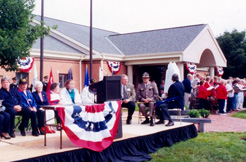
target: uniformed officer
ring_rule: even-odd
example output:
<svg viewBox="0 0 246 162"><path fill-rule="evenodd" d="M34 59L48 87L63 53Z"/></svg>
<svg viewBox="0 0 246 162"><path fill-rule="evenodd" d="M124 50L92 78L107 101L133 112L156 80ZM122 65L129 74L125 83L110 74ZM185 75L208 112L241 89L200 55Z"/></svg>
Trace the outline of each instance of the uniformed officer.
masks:
<svg viewBox="0 0 246 162"><path fill-rule="evenodd" d="M157 95L158 97L158 92L157 88L155 84L150 82L150 77L148 73L146 72L142 75L143 83L139 84L137 90L137 99L139 102L139 107L144 116L145 116L146 120L140 124L146 124L150 123L150 126L154 126L153 118L154 114L154 104L156 101ZM150 119L149 121L148 115L146 111L146 107L150 108L149 109L149 113Z"/></svg>
<svg viewBox="0 0 246 162"><path fill-rule="evenodd" d="M11 85L10 83L10 88L14 89L18 89L18 87L17 78L15 77L12 78L13 83Z"/></svg>
<svg viewBox="0 0 246 162"><path fill-rule="evenodd" d="M48 75L44 76L43 87L43 91L47 92L48 80L48 76L46 76Z"/></svg>

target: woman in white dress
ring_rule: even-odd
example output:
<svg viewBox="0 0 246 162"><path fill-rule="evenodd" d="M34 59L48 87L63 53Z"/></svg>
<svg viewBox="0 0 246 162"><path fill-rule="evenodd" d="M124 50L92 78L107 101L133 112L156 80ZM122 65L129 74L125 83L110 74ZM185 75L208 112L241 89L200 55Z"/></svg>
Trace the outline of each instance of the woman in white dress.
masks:
<svg viewBox="0 0 246 162"><path fill-rule="evenodd" d="M77 89L75 89L75 84L74 80L70 79L65 82L65 87L61 90L60 94L61 100L61 104L81 104L81 100L80 95Z"/></svg>

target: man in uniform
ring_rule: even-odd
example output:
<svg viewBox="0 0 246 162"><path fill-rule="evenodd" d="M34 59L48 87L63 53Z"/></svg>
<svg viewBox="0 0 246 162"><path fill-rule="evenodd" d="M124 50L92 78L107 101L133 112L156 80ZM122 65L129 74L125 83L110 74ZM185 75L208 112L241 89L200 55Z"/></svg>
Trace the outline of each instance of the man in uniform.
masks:
<svg viewBox="0 0 246 162"><path fill-rule="evenodd" d="M128 108L128 118L127 116L126 124L131 124L131 122L132 116L135 110L135 105L136 93L134 87L134 85L129 83L128 82L128 76L124 74L121 75L122 92L122 107L124 107Z"/></svg>
<svg viewBox="0 0 246 162"><path fill-rule="evenodd" d="M43 91L47 92L45 91L47 91L48 81L48 76L44 76L43 87Z"/></svg>
<svg viewBox="0 0 246 162"><path fill-rule="evenodd" d="M18 89L17 78L15 77L12 78L13 83L11 85L10 83L10 88L14 89Z"/></svg>
<svg viewBox="0 0 246 162"><path fill-rule="evenodd" d="M143 83L139 84L137 90L137 98L139 102L139 107L144 116L145 116L146 120L140 124L146 124L150 123L150 126L154 126L153 118L154 114L154 104L156 101L157 95L158 97L158 92L157 88L155 84L149 81L150 79L149 73L145 72L142 77L143 81ZM149 121L148 115L146 111L146 107L150 108L149 109L149 113L150 119Z"/></svg>

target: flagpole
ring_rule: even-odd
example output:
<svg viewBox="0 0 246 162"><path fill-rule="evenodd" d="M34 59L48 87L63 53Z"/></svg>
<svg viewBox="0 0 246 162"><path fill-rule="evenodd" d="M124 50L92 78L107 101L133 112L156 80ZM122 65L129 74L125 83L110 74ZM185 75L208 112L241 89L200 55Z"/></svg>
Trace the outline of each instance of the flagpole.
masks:
<svg viewBox="0 0 246 162"><path fill-rule="evenodd" d="M93 41L92 43L92 37L93 33L91 32L93 32L92 27L92 0L90 0L90 78L92 78L92 72L93 58L92 59L93 55L92 57L93 43L92 45Z"/></svg>
<svg viewBox="0 0 246 162"><path fill-rule="evenodd" d="M43 79L43 45L44 43L43 36L42 34L40 41L40 80L42 83ZM44 0L41 0L41 25L43 28L44 23L43 25L44 21Z"/></svg>

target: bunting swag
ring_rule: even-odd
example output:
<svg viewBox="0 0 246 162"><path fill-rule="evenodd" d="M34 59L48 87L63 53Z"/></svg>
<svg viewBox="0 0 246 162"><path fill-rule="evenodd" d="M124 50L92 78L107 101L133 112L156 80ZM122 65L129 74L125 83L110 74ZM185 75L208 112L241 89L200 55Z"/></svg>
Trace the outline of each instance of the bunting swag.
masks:
<svg viewBox="0 0 246 162"><path fill-rule="evenodd" d="M34 57L28 57L24 58L20 58L22 59L18 58L17 61L17 65L19 70L24 73L28 72L32 69L34 62Z"/></svg>
<svg viewBox="0 0 246 162"><path fill-rule="evenodd" d="M61 119L62 120L63 128L71 141L73 143L77 146L99 152L103 151L105 149L111 145L116 135L118 128L120 116L121 108L121 101L110 101L103 104L87 105L79 106L81 105L76 105L56 108Z"/></svg>
<svg viewBox="0 0 246 162"><path fill-rule="evenodd" d="M121 68L121 63L120 62L108 61L107 62L108 66L110 70L113 74L115 74L119 72Z"/></svg>
<svg viewBox="0 0 246 162"><path fill-rule="evenodd" d="M217 70L217 74L220 78L224 73L223 67L218 67L216 68Z"/></svg>
<svg viewBox="0 0 246 162"><path fill-rule="evenodd" d="M194 74L196 73L196 68L197 68L196 64L192 63L186 63L186 68L189 72L189 73L193 75Z"/></svg>

